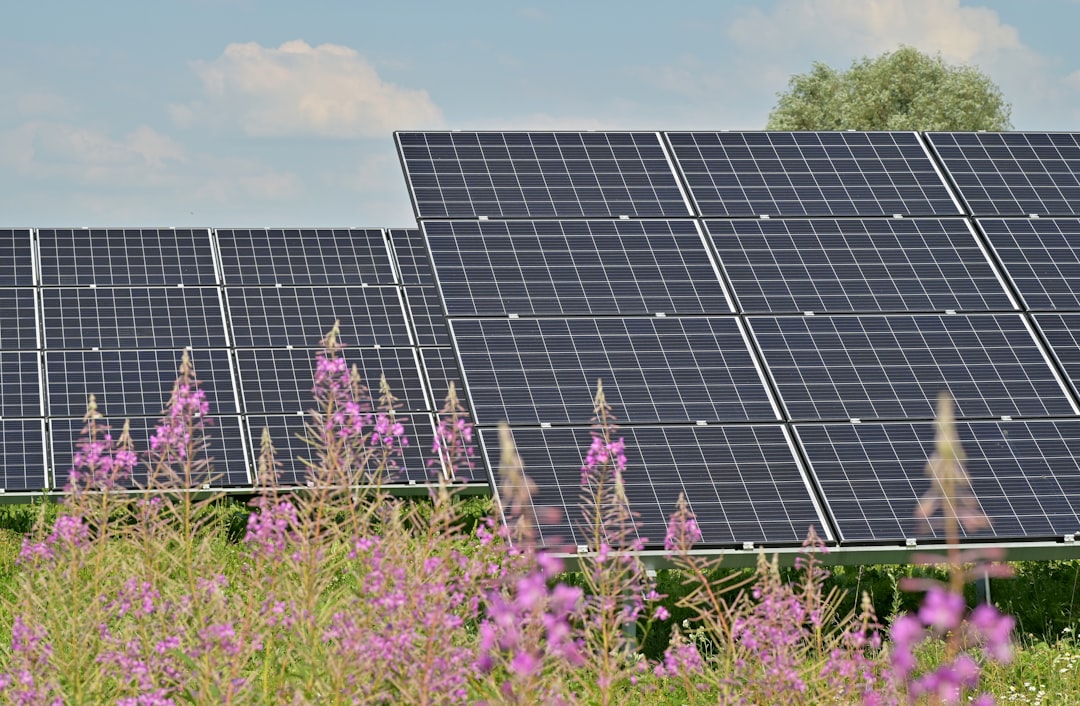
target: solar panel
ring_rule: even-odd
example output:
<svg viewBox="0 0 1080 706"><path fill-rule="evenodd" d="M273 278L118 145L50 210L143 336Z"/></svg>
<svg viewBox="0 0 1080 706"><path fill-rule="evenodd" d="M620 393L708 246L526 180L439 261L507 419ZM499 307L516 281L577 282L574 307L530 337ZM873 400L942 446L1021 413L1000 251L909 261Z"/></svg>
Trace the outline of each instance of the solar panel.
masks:
<svg viewBox="0 0 1080 706"><path fill-rule="evenodd" d="M710 217L767 216L879 216L958 215L960 210L915 132L670 132L665 133L700 215Z"/></svg>
<svg viewBox="0 0 1080 706"><path fill-rule="evenodd" d="M42 416L41 396L38 354L35 352L0 350L0 418Z"/></svg>
<svg viewBox="0 0 1080 706"><path fill-rule="evenodd" d="M431 395L431 409L438 410L444 407L449 390L449 382L454 381L456 393L463 406L466 402L460 371L453 349L449 348L420 348L419 350L428 390Z"/></svg>
<svg viewBox="0 0 1080 706"><path fill-rule="evenodd" d="M154 287L131 288L77 288L43 289L44 331L46 347L54 349L123 348L163 348L167 349L221 347L227 344L223 314L217 288L197 287L176 288Z"/></svg>
<svg viewBox="0 0 1080 706"><path fill-rule="evenodd" d="M710 220L705 223L742 310L749 313L1006 310L1015 308L968 224L960 219L756 219L752 220Z"/></svg>
<svg viewBox="0 0 1080 706"><path fill-rule="evenodd" d="M260 448L263 427L269 429L276 454L275 458L280 462L278 483L287 486L303 486L308 482L308 467L303 460L317 462L318 458L313 448L302 440L306 436L305 423L308 419L307 415L294 414L290 415L253 415L248 417L249 439L257 454ZM424 483L433 480L434 476L427 466L434 437L432 415L424 413L412 413L403 416L408 418L404 422L408 444L394 461L397 465L390 469L386 480L390 483ZM377 469L377 463L369 469L373 472Z"/></svg>
<svg viewBox="0 0 1080 706"><path fill-rule="evenodd" d="M29 229L0 229L0 262L9 264L0 269L0 286L5 287L30 286L35 284L34 278L31 233Z"/></svg>
<svg viewBox="0 0 1080 706"><path fill-rule="evenodd" d="M0 289L0 349L8 350L17 349L37 349L37 331L35 293L33 288L19 288L17 289Z"/></svg>
<svg viewBox="0 0 1080 706"><path fill-rule="evenodd" d="M235 343L238 347L316 346L338 320L341 328L341 340L346 343L365 346L382 345L411 345L403 307L397 287L227 287L226 293Z"/></svg>
<svg viewBox="0 0 1080 706"><path fill-rule="evenodd" d="M230 285L374 285L393 284L395 279L383 233L381 229L217 229L216 234L220 250L225 284Z"/></svg>
<svg viewBox="0 0 1080 706"><path fill-rule="evenodd" d="M1080 219L979 219L978 223L988 238L1010 277L1030 309L1080 309Z"/></svg>
<svg viewBox="0 0 1080 706"><path fill-rule="evenodd" d="M777 419L776 412L734 317L695 317L691 318L631 317L623 318L517 319L451 319L451 332L462 360L466 387L477 423L486 425L506 421L512 424L560 423L587 424L591 421L597 380L602 380L607 397L620 420L631 422L757 421Z"/></svg>
<svg viewBox="0 0 1080 706"><path fill-rule="evenodd" d="M168 403L178 372L182 354L176 350L143 350L113 351L65 351L49 350L45 352L45 364L49 417L80 417L85 414L89 395L94 394L101 414L105 417L118 419L141 416L158 417ZM209 404L211 416L239 412L227 350L194 350L189 353L192 365Z"/></svg>
<svg viewBox="0 0 1080 706"><path fill-rule="evenodd" d="M942 390L949 390L956 402L958 417L1044 416L1071 415L1077 412L1020 315L1008 314L888 315L783 317L750 317L751 328L791 420L905 419L933 419L935 401Z"/></svg>
<svg viewBox="0 0 1080 706"><path fill-rule="evenodd" d="M427 347L451 346L451 341L438 291L432 284L423 286L407 286L403 288L407 311L412 324L417 345Z"/></svg>
<svg viewBox="0 0 1080 706"><path fill-rule="evenodd" d="M1059 313L1036 313L1031 316L1048 343L1052 353L1060 363L1073 386L1074 390L1080 391L1080 312L1063 312Z"/></svg>
<svg viewBox="0 0 1080 706"><path fill-rule="evenodd" d="M572 315L674 313L728 313L732 311L701 235L692 221L619 220L563 221L443 221L423 223L446 308L450 316L509 315Z"/></svg>
<svg viewBox="0 0 1080 706"><path fill-rule="evenodd" d="M399 132L395 134L418 218L524 217L533 218L615 217L622 215L637 217L675 217L692 215L656 132Z"/></svg>
<svg viewBox="0 0 1080 706"><path fill-rule="evenodd" d="M782 428L777 425L713 425L624 427L615 436L625 438L628 463L623 478L630 508L639 514L640 535L649 539L649 549L662 546L670 515L676 510L679 494L685 494L701 529L703 545L739 545L745 543L800 543L812 526L823 539L831 537L812 497L808 481L795 458ZM581 466L590 441L588 428L513 428L513 438L527 475L535 484L532 520L545 546L594 544L587 531L582 531L582 518L579 509ZM480 429L480 439L489 459L498 460L499 442L495 430Z"/></svg>
<svg viewBox="0 0 1080 706"><path fill-rule="evenodd" d="M927 138L940 158L972 215L979 216L1056 215L1061 216L1080 215L1080 133L1018 133L980 132L976 133L927 133Z"/></svg>
<svg viewBox="0 0 1080 706"><path fill-rule="evenodd" d="M45 464L44 421L40 419L2 419L0 423L0 481L5 492L41 491L48 486Z"/></svg>
<svg viewBox="0 0 1080 706"><path fill-rule="evenodd" d="M205 436L209 444L205 458L212 459L210 473L193 478L191 487L209 486L216 488L241 487L250 484L249 467L239 416L212 417ZM50 431L54 487L61 490L68 485L75 451L86 421L81 418L55 418L50 421ZM131 418L130 434L140 460L130 479L121 484L126 487L146 487L150 469L144 453L149 449L150 437L155 434L159 419L155 418ZM109 432L115 441L123 429L124 419L101 420L110 427Z"/></svg>
<svg viewBox="0 0 1080 706"><path fill-rule="evenodd" d="M43 286L68 286L95 285L99 286L217 285L209 230L203 229L42 229L38 235Z"/></svg>
<svg viewBox="0 0 1080 706"><path fill-rule="evenodd" d="M795 429L844 542L893 541L921 537L944 539L942 525L913 517L918 501L930 491L930 480L925 475L927 460L934 449L935 427L931 422L916 423L797 425ZM985 529L961 529L961 536L999 539L1055 538L1080 531L1080 419L1063 420L959 422L956 429L967 457L966 469L971 479L972 491L992 525Z"/></svg>
<svg viewBox="0 0 1080 706"><path fill-rule="evenodd" d="M393 255L403 284L407 286L414 285L435 285L430 260L422 233L415 229L390 229L389 231Z"/></svg>
<svg viewBox="0 0 1080 706"><path fill-rule="evenodd" d="M315 351L299 349L241 349L236 351L241 386L246 412L254 414L269 414L307 412L315 405L312 391L315 366ZM402 401L402 411L431 411L420 377L420 372L415 350L406 348L385 348L371 349L349 348L344 351L344 358L350 366L357 365L362 383L368 386L377 403L380 373L385 374L392 393Z"/></svg>

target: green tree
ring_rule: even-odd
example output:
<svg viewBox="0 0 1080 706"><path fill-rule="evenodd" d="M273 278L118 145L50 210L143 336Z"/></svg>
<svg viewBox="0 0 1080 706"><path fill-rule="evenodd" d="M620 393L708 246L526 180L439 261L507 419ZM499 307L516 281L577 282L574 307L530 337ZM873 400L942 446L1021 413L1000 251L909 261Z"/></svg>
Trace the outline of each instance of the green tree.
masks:
<svg viewBox="0 0 1080 706"><path fill-rule="evenodd" d="M976 67L947 64L940 55L930 56L908 46L902 46L895 51L857 61L846 71L838 71L822 63L815 63L809 73L792 76L787 92L782 92L767 124L768 130L842 130L997 131L1011 129L1011 108L994 82Z"/></svg>

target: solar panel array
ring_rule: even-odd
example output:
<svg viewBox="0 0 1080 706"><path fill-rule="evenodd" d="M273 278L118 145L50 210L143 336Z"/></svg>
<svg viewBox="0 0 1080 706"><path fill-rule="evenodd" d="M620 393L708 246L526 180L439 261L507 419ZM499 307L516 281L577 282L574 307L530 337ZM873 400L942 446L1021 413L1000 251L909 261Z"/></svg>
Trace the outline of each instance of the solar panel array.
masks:
<svg viewBox="0 0 1080 706"><path fill-rule="evenodd" d="M681 492L697 515L705 545L797 544L813 525L820 535L844 544L900 544L917 537L941 538L941 525L915 519L915 507L930 489L924 470L934 439L935 402L942 389L952 392L974 491L992 525L969 533L977 538L1059 540L1080 530L1080 144L1073 134L772 133L758 132L583 133L402 132L395 136L422 235L409 245L428 248L436 286L489 469L498 458L497 423L507 421L533 482L534 521L548 546L588 544L577 525L581 463L588 442L596 380L601 380L627 442L626 495L647 536L660 539Z"/></svg>
<svg viewBox="0 0 1080 706"><path fill-rule="evenodd" d="M392 483L427 482L430 478L425 459L434 438L434 414L441 402L434 393L460 377L452 358L427 352L447 352L446 325L436 298L413 297L427 309L409 308L406 295L431 294L434 282L414 283L428 258L420 247L398 263L387 232L380 229L303 230L271 229L145 229L139 230L27 229L0 231L0 275L0 439L4 492L35 491L65 487L90 394L115 436L128 418L137 448L145 449L169 398L185 348L210 405L212 474L193 481L209 487L244 488L252 485L262 428L269 427L282 464L282 482L305 484L308 470L300 458L315 460L315 451L304 443L306 412L315 405L312 392L315 354L324 335L339 321L346 362L356 365L377 404L381 374L398 400L411 443L391 470ZM131 484L145 484L149 467L144 462L136 471ZM416 241L417 231L404 231L397 236Z"/></svg>

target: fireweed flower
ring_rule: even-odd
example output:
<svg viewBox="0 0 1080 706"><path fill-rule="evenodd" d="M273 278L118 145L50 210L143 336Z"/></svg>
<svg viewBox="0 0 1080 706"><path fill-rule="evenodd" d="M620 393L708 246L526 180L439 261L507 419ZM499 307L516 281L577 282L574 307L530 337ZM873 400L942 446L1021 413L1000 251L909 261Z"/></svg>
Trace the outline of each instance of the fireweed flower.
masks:
<svg viewBox="0 0 1080 706"><path fill-rule="evenodd" d="M27 623L20 615L16 615L12 624L11 649L6 671L0 672L0 696L6 696L11 703L28 705L47 704L54 706L62 706L63 702L55 677L49 676L55 673L55 669L51 664L53 650L47 639L44 627Z"/></svg>
<svg viewBox="0 0 1080 706"><path fill-rule="evenodd" d="M669 522L665 538L665 550L669 552L686 551L690 549L692 545L702 540L702 534L694 516L688 505L684 494L680 493L676 510L672 515Z"/></svg>
<svg viewBox="0 0 1080 706"><path fill-rule="evenodd" d="M102 418L97 408L95 395L90 394L87 411L84 417L85 424L75 451L66 489L73 494L83 490L101 490L118 488L130 478L138 462L130 434L130 422L126 421L118 439L114 440L108 426L100 423Z"/></svg>
<svg viewBox="0 0 1080 706"><path fill-rule="evenodd" d="M212 422L208 417L209 404L204 391L199 387L188 351L184 350L181 361L179 375L175 384L164 416L160 421L149 441L152 465L193 464L197 460L191 457L204 450L206 443L206 426Z"/></svg>
<svg viewBox="0 0 1080 706"><path fill-rule="evenodd" d="M474 469L475 446L473 440L473 425L467 412L458 398L455 384L451 380L445 403L439 414L439 420L432 448L433 458L428 461L428 466L432 468L447 480L467 480L469 471Z"/></svg>

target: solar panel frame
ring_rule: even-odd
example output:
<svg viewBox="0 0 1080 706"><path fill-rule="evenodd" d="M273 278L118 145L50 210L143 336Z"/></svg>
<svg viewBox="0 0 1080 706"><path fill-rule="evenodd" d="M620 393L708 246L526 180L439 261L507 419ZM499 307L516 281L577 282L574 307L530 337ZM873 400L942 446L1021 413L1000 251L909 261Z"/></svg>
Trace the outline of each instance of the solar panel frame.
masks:
<svg viewBox="0 0 1080 706"><path fill-rule="evenodd" d="M28 287L37 284L35 276L32 233L30 229L0 229L0 262L11 263L10 267L0 268L0 287Z"/></svg>
<svg viewBox="0 0 1080 706"><path fill-rule="evenodd" d="M651 217L685 217L694 215L658 133L651 132L395 132L395 138L418 219L491 217L496 218Z"/></svg>
<svg viewBox="0 0 1080 706"><path fill-rule="evenodd" d="M46 350L44 355L47 407L49 417L80 417L85 414L89 395L94 394L101 414L106 418L155 417L160 415L168 403L178 372L181 356L179 351L143 349L139 350L67 351L63 350ZM188 351L192 365L210 406L210 416L225 416L241 413L228 349L200 349Z"/></svg>
<svg viewBox="0 0 1080 706"><path fill-rule="evenodd" d="M40 252L41 284L45 286L173 286L177 285L208 286L219 284L209 229L42 229L38 231L38 245Z"/></svg>
<svg viewBox="0 0 1080 706"><path fill-rule="evenodd" d="M43 334L48 349L144 349L219 348L229 346L219 287L83 287L79 288L42 288Z"/></svg>
<svg viewBox="0 0 1080 706"><path fill-rule="evenodd" d="M510 319L450 319L451 332L461 363L470 405L478 424L590 424L597 380L602 379L606 396L617 417L627 423L750 421L772 421L779 418L779 411L771 397L763 373L750 353L740 322L734 316L712 317L597 317Z"/></svg>
<svg viewBox="0 0 1080 706"><path fill-rule="evenodd" d="M1021 296L1027 310L1061 310L1080 309L1080 219L1073 218L977 219L976 223L1004 266L1005 272Z"/></svg>
<svg viewBox="0 0 1080 706"><path fill-rule="evenodd" d="M316 349L237 349L236 354L240 385L245 413L258 415L304 413L314 407L313 386ZM400 399L402 413L411 412L430 411L427 392L422 381L416 348L346 348L343 354L347 364L358 366L362 383L368 387L374 407L378 401L380 372L386 375L392 393ZM277 372L277 386L272 375Z"/></svg>
<svg viewBox="0 0 1080 706"><path fill-rule="evenodd" d="M391 285L397 282L389 250L382 229L216 229L215 236L220 251L224 285L233 286L272 286Z"/></svg>
<svg viewBox="0 0 1080 706"><path fill-rule="evenodd" d="M734 311L704 238L694 220L629 220L475 221L453 220L422 222L443 301L449 316L528 315L557 316L617 314L726 314Z"/></svg>
<svg viewBox="0 0 1080 706"><path fill-rule="evenodd" d="M619 428L615 435L625 440L628 461L622 477L630 509L639 515L638 536L651 539L648 549L662 541L680 495L685 495L703 536L698 548L768 544L801 544L812 524L821 538L831 541L832 531L814 495L809 478L795 452L786 428L776 424L629 426ZM534 485L528 519L537 530L540 545L550 547L592 545L579 513L581 493L581 465L591 440L589 427L512 427L515 446ZM478 440L490 467L496 467L499 453L498 431L481 427ZM528 491L516 487L513 495Z"/></svg>
<svg viewBox="0 0 1080 706"><path fill-rule="evenodd" d="M240 417L236 415L215 416L211 415L205 437L209 445L205 458L211 459L211 473L194 478L191 487L230 488L249 486L252 480L247 442L243 434ZM74 455L86 421L82 418L65 418L55 417L49 420L52 477L54 488L63 489L69 484ZM148 483L150 472L146 453L150 446L149 440L155 433L160 419L149 417L132 417L130 431L139 462L130 478L119 483L123 488L146 488ZM110 427L108 432L114 441L120 437L124 424L124 419L102 419L101 423Z"/></svg>
<svg viewBox="0 0 1080 706"><path fill-rule="evenodd" d="M400 288L395 286L367 287L226 287L225 293L233 337L237 347L310 347L318 345L334 325L335 321L340 323L340 341L347 344L366 346L410 346L413 342L409 333Z"/></svg>
<svg viewBox="0 0 1080 706"><path fill-rule="evenodd" d="M964 214L916 132L849 132L664 132L678 168L687 185L696 210L701 217L824 216L940 216Z"/></svg>
<svg viewBox="0 0 1080 706"><path fill-rule="evenodd" d="M928 132L925 137L946 169L967 209L973 216L1080 216L1080 133L1022 132Z"/></svg>
<svg viewBox="0 0 1080 706"><path fill-rule="evenodd" d="M931 494L931 482L924 471L934 448L936 426L933 421L851 424L798 424L793 426L843 543L895 542L920 538L942 541L945 537L939 511L935 522L914 517L919 500ZM966 455L965 468L971 480L971 489L992 525L988 528L960 525L961 538L1003 541L1017 539L1059 538L1080 530L1080 418L1061 420L1030 420L957 422L956 430Z"/></svg>
<svg viewBox="0 0 1080 706"><path fill-rule="evenodd" d="M793 421L934 419L937 396L944 390L952 391L958 418L1017 416L1048 417L1076 414L1079 410L1036 339L1026 319L1018 314L893 314L879 315L776 317L748 317L750 330L789 417Z"/></svg>
<svg viewBox="0 0 1080 706"><path fill-rule="evenodd" d="M741 311L748 313L971 311L1015 310L1019 307L1001 279L989 255L968 222L961 219L816 219L712 219L703 221Z"/></svg>
<svg viewBox="0 0 1080 706"><path fill-rule="evenodd" d="M36 492L44 490L49 486L46 470L45 455L45 423L43 419L0 419L0 486L5 493L28 492Z"/></svg>

